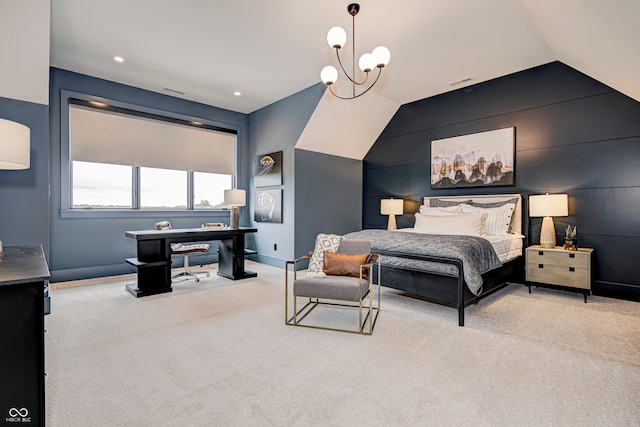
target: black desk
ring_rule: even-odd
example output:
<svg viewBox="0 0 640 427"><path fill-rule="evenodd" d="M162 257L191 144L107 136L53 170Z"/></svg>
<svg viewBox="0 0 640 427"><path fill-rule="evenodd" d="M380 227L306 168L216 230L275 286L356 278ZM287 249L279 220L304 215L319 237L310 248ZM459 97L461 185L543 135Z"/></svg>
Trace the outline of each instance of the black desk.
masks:
<svg viewBox="0 0 640 427"><path fill-rule="evenodd" d="M244 239L245 233L256 233L258 229L242 227L238 229L218 229L214 230L198 229L143 230L139 231L126 231L125 236L137 240L137 258L130 258L125 261L137 267L137 284L126 285L127 290L135 296L139 297L168 292L172 292L171 281L171 243L183 243L199 241L219 241L218 248L219 262L218 275L234 280L256 277L257 273L244 270L244 260L245 256Z"/></svg>
<svg viewBox="0 0 640 427"><path fill-rule="evenodd" d="M41 244L33 246L13 246L5 247L0 262L0 424L45 426L45 357L44 353L45 321L45 287L48 283L50 275Z"/></svg>

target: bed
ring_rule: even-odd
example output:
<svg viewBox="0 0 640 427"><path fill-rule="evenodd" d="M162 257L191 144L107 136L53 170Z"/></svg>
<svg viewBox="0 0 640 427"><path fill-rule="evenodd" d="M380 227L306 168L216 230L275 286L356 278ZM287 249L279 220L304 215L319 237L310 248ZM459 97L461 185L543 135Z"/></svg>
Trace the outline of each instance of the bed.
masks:
<svg viewBox="0 0 640 427"><path fill-rule="evenodd" d="M459 326L464 326L464 308L513 282L523 283L524 275L523 248L527 246L528 219L526 194L502 194L497 195L447 196L423 197L413 228L394 230L364 230L346 234L345 238L371 240L372 251L381 255L382 285L403 291L428 301L457 308Z"/></svg>

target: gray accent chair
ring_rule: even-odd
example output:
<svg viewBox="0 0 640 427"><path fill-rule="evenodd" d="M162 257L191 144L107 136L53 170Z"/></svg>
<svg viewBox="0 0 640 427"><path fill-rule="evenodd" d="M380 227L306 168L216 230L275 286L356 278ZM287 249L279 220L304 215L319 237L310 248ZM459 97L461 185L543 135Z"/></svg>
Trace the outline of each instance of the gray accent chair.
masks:
<svg viewBox="0 0 640 427"><path fill-rule="evenodd" d="M360 266L359 277L331 275L322 278L314 277L297 278L298 263L311 258L313 252L294 260L286 261L285 266L285 323L289 325L368 335L372 334L380 309L380 271L379 256L371 253L371 243L366 240L358 240L342 239L336 253L345 254L370 254L365 265ZM348 329L301 323L314 309L320 305L359 308L359 320L356 329ZM304 299L304 306L298 310L298 298ZM291 266L293 275L292 290L289 289L291 270ZM290 315L289 302L292 298L293 311ZM377 271L376 287L374 286L373 275ZM377 262L377 269L373 268Z"/></svg>

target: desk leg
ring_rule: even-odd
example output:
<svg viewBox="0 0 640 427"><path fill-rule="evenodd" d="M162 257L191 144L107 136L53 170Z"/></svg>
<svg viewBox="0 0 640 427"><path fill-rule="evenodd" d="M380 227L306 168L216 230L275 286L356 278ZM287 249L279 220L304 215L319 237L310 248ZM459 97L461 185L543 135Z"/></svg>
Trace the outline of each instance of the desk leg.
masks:
<svg viewBox="0 0 640 427"><path fill-rule="evenodd" d="M137 297L143 297L168 292L172 292L171 281L171 263L170 244L164 239L156 239L150 240L138 241L137 247L138 253L138 258L126 261L137 267L137 284L126 284L126 289L133 295Z"/></svg>
<svg viewBox="0 0 640 427"><path fill-rule="evenodd" d="M232 280L238 280L257 276L257 273L244 270L244 234L240 234L230 239L222 240L218 243L219 260L218 275L225 277Z"/></svg>

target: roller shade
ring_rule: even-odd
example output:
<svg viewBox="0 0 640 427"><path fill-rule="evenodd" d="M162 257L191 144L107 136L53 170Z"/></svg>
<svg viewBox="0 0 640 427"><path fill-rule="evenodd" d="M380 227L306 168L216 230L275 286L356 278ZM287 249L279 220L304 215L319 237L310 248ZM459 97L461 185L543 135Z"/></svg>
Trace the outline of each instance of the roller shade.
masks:
<svg viewBox="0 0 640 427"><path fill-rule="evenodd" d="M147 118L71 104L70 109L70 160L180 170L233 175L235 159L235 135Z"/></svg>

